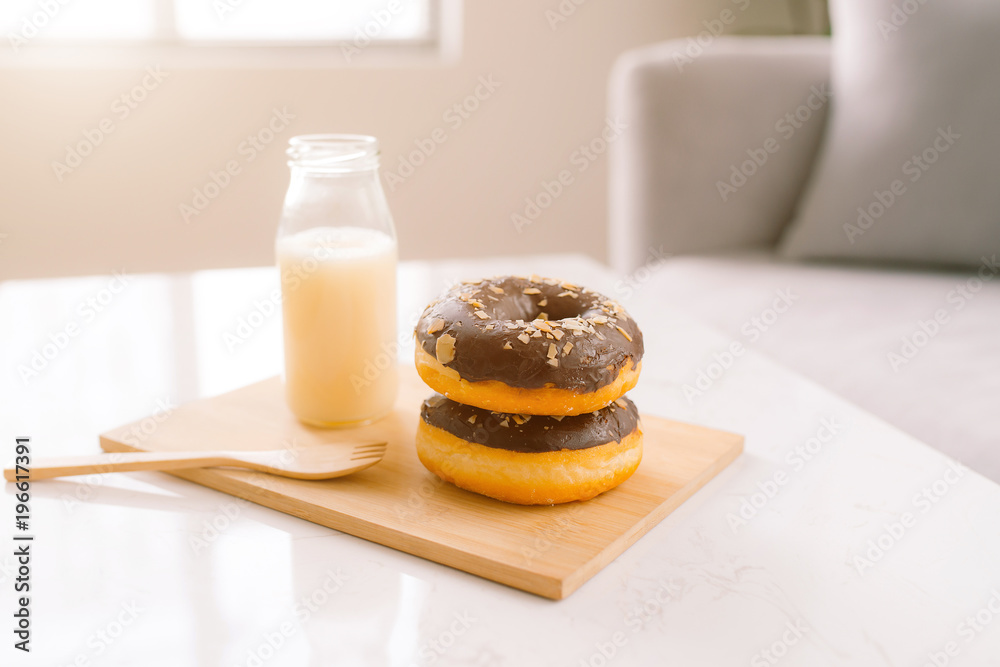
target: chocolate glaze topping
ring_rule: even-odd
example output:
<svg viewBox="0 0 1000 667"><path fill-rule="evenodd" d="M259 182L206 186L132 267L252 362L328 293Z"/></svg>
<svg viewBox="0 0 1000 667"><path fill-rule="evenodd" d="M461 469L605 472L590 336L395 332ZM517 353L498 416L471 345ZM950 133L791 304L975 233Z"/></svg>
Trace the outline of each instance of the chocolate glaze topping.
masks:
<svg viewBox="0 0 1000 667"><path fill-rule="evenodd" d="M532 388L551 386L588 393L614 382L623 367L638 364L644 352L642 334L635 322L618 303L596 292L559 280L505 276L459 284L427 307L416 326L416 340L423 350L468 381L496 380L515 387Z"/></svg>
<svg viewBox="0 0 1000 667"><path fill-rule="evenodd" d="M595 412L561 418L500 413L458 403L437 393L423 402L421 409L422 420L459 438L494 448L529 453L584 449L605 444L612 441L619 442L636 429L639 423L638 411L632 401L624 397Z"/></svg>

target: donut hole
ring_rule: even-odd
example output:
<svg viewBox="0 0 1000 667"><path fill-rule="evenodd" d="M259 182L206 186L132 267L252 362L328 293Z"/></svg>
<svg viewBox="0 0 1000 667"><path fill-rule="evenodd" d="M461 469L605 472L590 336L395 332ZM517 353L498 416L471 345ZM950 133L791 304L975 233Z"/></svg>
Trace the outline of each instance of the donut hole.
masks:
<svg viewBox="0 0 1000 667"><path fill-rule="evenodd" d="M530 322L538 317L542 310L537 304L537 301L528 295L511 295L503 298L494 305L492 316L496 319L510 321L522 320L526 322Z"/></svg>
<svg viewBox="0 0 1000 667"><path fill-rule="evenodd" d="M602 314L598 309L585 310L578 299L567 297L549 297L544 308L538 304L545 297L541 296L517 294L503 299L495 304L492 315L495 319L511 321L523 320L529 322L540 318L543 312L548 320L557 320L580 317L587 317Z"/></svg>
<svg viewBox="0 0 1000 667"><path fill-rule="evenodd" d="M544 308L538 307L536 317L544 311L547 315L549 320L556 320L580 317L586 317L595 313L589 312L582 308L578 299L566 297L562 298L549 298L547 305Z"/></svg>

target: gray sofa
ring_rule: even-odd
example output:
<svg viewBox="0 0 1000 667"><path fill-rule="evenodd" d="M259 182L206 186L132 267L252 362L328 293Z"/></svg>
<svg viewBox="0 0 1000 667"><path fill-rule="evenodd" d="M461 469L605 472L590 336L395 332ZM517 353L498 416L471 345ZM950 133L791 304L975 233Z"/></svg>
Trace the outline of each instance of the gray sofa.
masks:
<svg viewBox="0 0 1000 667"><path fill-rule="evenodd" d="M626 132L610 147L609 254L615 269L629 273L644 265L653 270L643 289L656 290L666 303L685 310L860 405L872 413L996 481L1000 481L1000 266L987 254L981 267L958 271L902 268L898 265L789 261L774 250L794 213L821 146L830 103L830 40L826 38L732 38L721 38L693 59L688 40L655 44L622 55L609 82L609 114L625 122ZM764 141L777 136L780 145L766 148Z"/></svg>

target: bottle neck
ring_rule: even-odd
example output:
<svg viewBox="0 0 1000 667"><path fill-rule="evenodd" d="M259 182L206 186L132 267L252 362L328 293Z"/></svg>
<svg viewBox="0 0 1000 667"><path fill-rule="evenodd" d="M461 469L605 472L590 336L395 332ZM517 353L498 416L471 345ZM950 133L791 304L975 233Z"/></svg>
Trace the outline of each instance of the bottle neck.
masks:
<svg viewBox="0 0 1000 667"><path fill-rule="evenodd" d="M377 162L369 167L338 171L329 171L309 166L289 163L292 179L323 181L328 180L332 182L348 182L352 180L359 182L368 179L376 181L379 173L379 166Z"/></svg>
<svg viewBox="0 0 1000 667"><path fill-rule="evenodd" d="M381 231L395 239L391 215L378 175L379 156L378 141L372 136L341 134L316 134L298 136L291 139L287 153L290 159L291 178L284 204L279 234L288 234L319 227L356 227Z"/></svg>
<svg viewBox="0 0 1000 667"><path fill-rule="evenodd" d="M382 188L377 167L334 172L293 165L291 169L291 177L284 203L279 234L292 234L311 228L348 226L380 230L395 239L394 227L386 198Z"/></svg>
<svg viewBox="0 0 1000 667"><path fill-rule="evenodd" d="M293 165L288 189L285 199L285 205L307 205L324 202L329 205L337 201L344 202L361 198L384 198L377 168L332 173Z"/></svg>

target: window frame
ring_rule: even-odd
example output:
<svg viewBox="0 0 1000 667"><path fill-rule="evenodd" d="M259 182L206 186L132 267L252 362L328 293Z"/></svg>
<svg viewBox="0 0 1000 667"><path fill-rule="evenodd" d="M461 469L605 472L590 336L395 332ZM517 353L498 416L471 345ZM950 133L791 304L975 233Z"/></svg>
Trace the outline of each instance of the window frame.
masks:
<svg viewBox="0 0 1000 667"><path fill-rule="evenodd" d="M411 39L375 39L352 58L345 58L344 48L358 48L353 39L285 41L265 40L187 40L165 33L149 39L133 40L46 40L41 36L16 51L12 48L0 48L0 68L25 67L60 68L140 68L153 64L169 69L208 68L248 68L283 69L418 65L433 65L453 61L459 56L462 0L426 0L429 4L428 33L426 37ZM172 0L159 0L159 11L173 8Z"/></svg>

